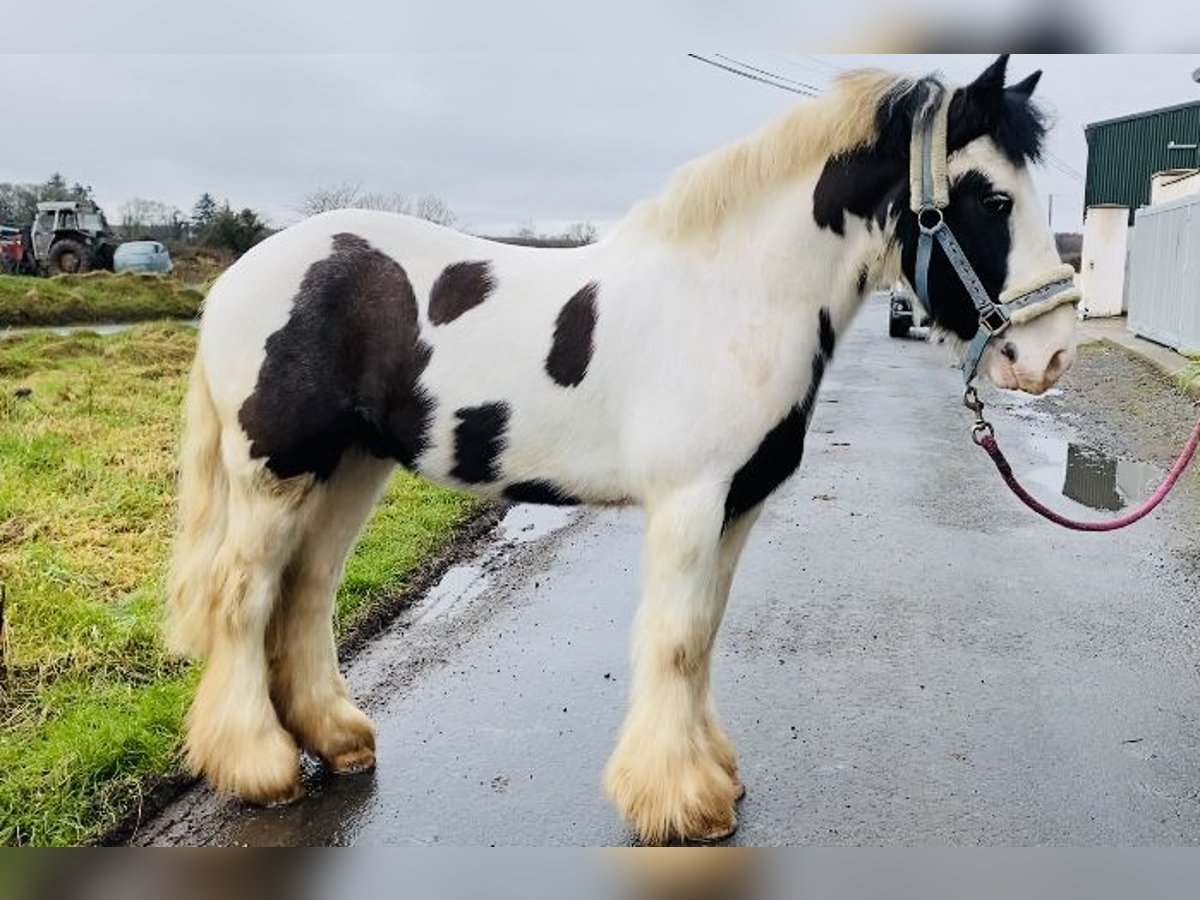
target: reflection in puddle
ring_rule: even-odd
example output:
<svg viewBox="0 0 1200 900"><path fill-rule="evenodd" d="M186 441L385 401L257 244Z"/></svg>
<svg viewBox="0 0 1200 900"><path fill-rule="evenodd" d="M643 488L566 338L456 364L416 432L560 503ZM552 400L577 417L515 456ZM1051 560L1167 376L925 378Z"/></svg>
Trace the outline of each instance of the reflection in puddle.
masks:
<svg viewBox="0 0 1200 900"><path fill-rule="evenodd" d="M61 326L7 327L0 329L0 339L14 338L32 334L49 333L59 336L92 333L103 336L115 334L135 328L144 322L133 322L131 323L97 323ZM178 324L194 328L199 328L199 319L175 320Z"/></svg>
<svg viewBox="0 0 1200 900"><path fill-rule="evenodd" d="M526 543L538 540L566 526L579 515L578 508L528 504L516 504L508 511L498 527L504 540L515 543Z"/></svg>
<svg viewBox="0 0 1200 900"><path fill-rule="evenodd" d="M1117 459L1085 445L1072 443L1067 445L1067 463L1062 493L1069 498L1094 509L1113 511L1123 509L1129 501L1137 502L1154 488L1162 477L1162 471L1152 464Z"/></svg>
<svg viewBox="0 0 1200 900"><path fill-rule="evenodd" d="M480 566L467 564L454 566L447 570L439 582L428 592L414 612L411 618L412 623L423 622L445 616L459 609L482 594L491 583Z"/></svg>
<svg viewBox="0 0 1200 900"><path fill-rule="evenodd" d="M469 609L472 603L494 585L488 573L493 562L499 559L515 545L531 543L540 540L570 524L579 514L579 509L531 504L516 504L507 512L498 527L501 540L488 545L470 562L452 566L413 608L408 617L408 624L412 625L456 616Z"/></svg>

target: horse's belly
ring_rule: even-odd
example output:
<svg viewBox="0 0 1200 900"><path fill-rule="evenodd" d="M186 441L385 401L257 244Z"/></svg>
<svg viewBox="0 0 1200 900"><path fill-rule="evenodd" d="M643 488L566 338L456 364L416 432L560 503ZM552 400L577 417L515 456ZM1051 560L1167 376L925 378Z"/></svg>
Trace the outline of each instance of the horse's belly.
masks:
<svg viewBox="0 0 1200 900"><path fill-rule="evenodd" d="M520 501L559 503L614 503L626 501L629 491L621 470L618 428L583 397L538 396L502 388L497 383L486 400L464 393L459 386L430 386L436 403L428 448L416 462L416 471L432 480L465 488L480 494Z"/></svg>

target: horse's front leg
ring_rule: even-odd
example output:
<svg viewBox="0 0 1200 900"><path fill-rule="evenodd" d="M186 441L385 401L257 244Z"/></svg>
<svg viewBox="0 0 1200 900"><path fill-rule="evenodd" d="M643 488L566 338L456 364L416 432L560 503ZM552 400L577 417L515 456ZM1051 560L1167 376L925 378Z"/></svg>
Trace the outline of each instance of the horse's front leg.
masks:
<svg viewBox="0 0 1200 900"><path fill-rule="evenodd" d="M722 492L707 487L676 492L647 504L647 530L643 577L643 598L634 626L632 703L606 773L606 789L613 802L644 843L658 844L672 839L717 840L736 829L736 802L741 789L732 770L732 749L712 717L708 696L710 655L725 603L721 572Z"/></svg>

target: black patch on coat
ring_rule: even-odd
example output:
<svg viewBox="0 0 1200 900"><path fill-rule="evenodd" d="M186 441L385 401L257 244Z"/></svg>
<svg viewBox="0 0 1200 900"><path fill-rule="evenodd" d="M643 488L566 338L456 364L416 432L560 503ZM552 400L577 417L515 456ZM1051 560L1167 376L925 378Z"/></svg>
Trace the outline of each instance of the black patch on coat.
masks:
<svg viewBox="0 0 1200 900"><path fill-rule="evenodd" d="M592 281L575 293L562 308L557 318L551 348L546 361L546 371L557 384L566 387L575 387L583 381L593 354L593 334L597 317L596 300L598 285Z"/></svg>
<svg viewBox="0 0 1200 900"><path fill-rule="evenodd" d="M828 308L822 307L819 313L819 344L821 353L825 360L831 358L835 348L836 338Z"/></svg>
<svg viewBox="0 0 1200 900"><path fill-rule="evenodd" d="M724 522L725 526L762 502L784 481L794 473L802 460L806 432L821 382L833 352L836 338L828 309L823 307L819 314L819 346L813 357L810 383L802 400L791 407L783 419L766 434L750 458L733 476L725 503Z"/></svg>
<svg viewBox="0 0 1200 900"><path fill-rule="evenodd" d="M428 312L430 322L435 325L443 325L453 321L470 309L483 303L494 289L496 284L487 261L453 263L445 268L435 281L431 290Z"/></svg>
<svg viewBox="0 0 1200 900"><path fill-rule="evenodd" d="M864 265L860 267L856 282L858 295L861 296L865 291L869 274L868 266Z"/></svg>
<svg viewBox="0 0 1200 900"><path fill-rule="evenodd" d="M883 227L892 206L897 183L907 172L907 159L890 156L875 145L837 155L826 162L814 190L813 203L813 216L819 227L829 229L840 236L845 234L845 216L849 214L864 219L874 220L879 227Z"/></svg>
<svg viewBox="0 0 1200 900"><path fill-rule="evenodd" d="M990 297L997 298L1008 278L1008 261L1012 240L1008 216L990 212L983 201L996 190L990 180L979 171L971 170L964 173L952 186L949 205L944 211L944 217ZM971 340L978 328L978 313L960 278L939 244L935 244L929 267L929 289L930 313L937 323L964 340ZM915 271L919 229L915 216L902 216L897 224L897 237L901 246L901 267L910 283L915 285Z"/></svg>
<svg viewBox="0 0 1200 900"><path fill-rule="evenodd" d="M579 505L582 501L564 491L552 483L544 480L531 480L513 483L504 488L503 494L505 498L514 502L564 506Z"/></svg>
<svg viewBox="0 0 1200 900"><path fill-rule="evenodd" d="M267 338L255 389L239 409L239 422L251 440L251 457L266 459L267 468L281 479L308 474L327 480L348 448L358 447L382 458L394 458L409 469L425 448L434 403L418 383L432 352L420 338L417 301L403 266L355 234L335 234L331 256L309 266L293 304L287 324Z"/></svg>
<svg viewBox="0 0 1200 900"><path fill-rule="evenodd" d="M500 402L458 409L455 414L459 421L455 428L455 464L450 473L454 478L469 484L488 483L499 479L498 460L506 445L505 435L510 413L508 405Z"/></svg>

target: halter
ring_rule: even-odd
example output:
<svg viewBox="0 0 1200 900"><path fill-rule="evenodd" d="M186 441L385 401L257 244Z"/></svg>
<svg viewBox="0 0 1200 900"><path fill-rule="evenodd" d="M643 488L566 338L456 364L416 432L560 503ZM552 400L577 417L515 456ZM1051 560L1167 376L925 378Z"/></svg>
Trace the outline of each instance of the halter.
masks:
<svg viewBox="0 0 1200 900"><path fill-rule="evenodd" d="M919 229L915 271L917 295L927 310L932 311L928 291L928 275L934 239L939 243L971 298L978 314L979 330L969 343L961 368L965 385L971 385L986 347L1013 323L1022 324L1040 316L1065 303L1077 303L1081 296L1073 281L1074 271L1068 264L1055 267L1020 289L1004 291L996 302L990 297L945 220L942 210L949 204L949 181L947 169L947 131L951 92L943 89L931 95L924 108L914 119L910 150L910 187L911 209L916 213Z"/></svg>

